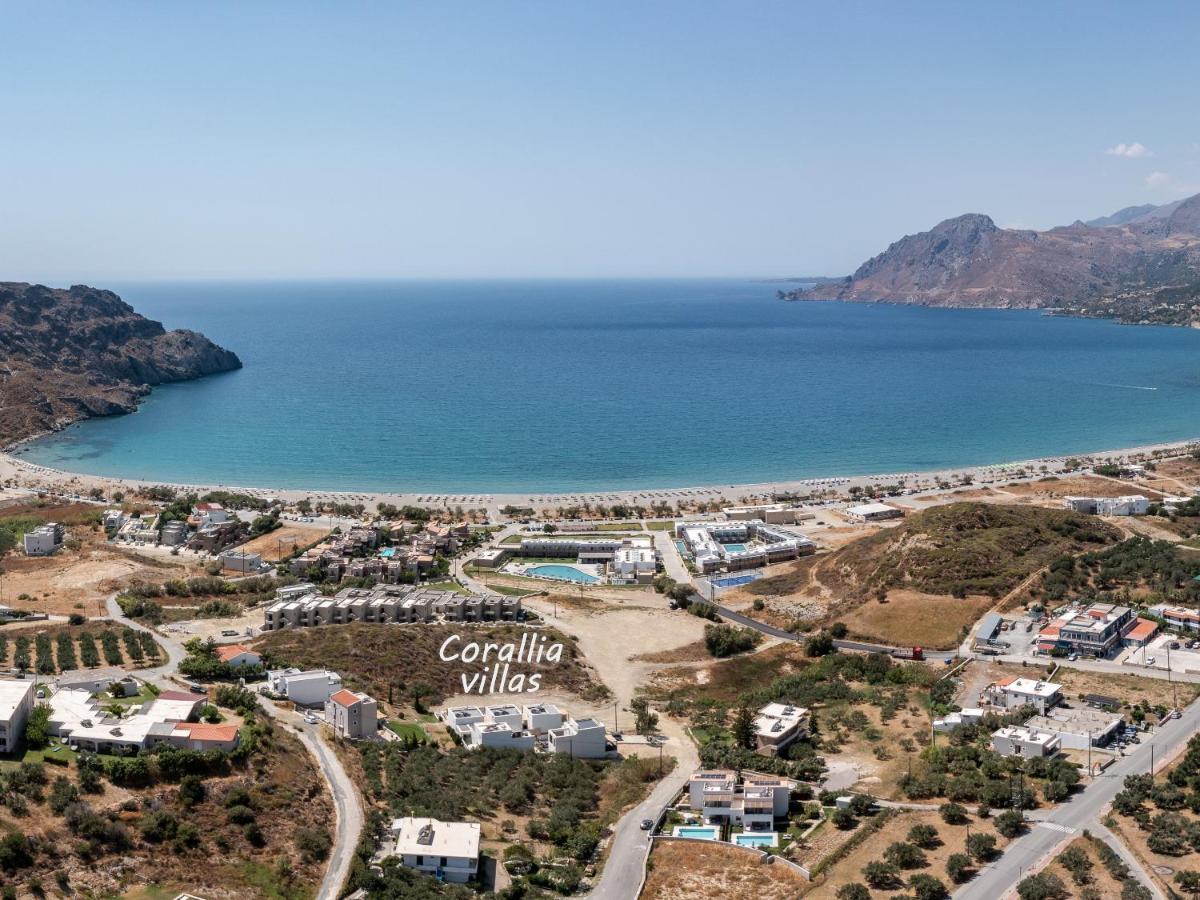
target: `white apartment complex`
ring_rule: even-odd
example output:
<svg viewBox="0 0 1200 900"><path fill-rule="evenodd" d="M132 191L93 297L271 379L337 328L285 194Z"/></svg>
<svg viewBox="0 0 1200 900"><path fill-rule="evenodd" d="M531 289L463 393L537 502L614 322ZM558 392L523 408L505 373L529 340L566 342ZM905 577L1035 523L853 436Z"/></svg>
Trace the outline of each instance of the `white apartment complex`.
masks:
<svg viewBox="0 0 1200 900"><path fill-rule="evenodd" d="M693 558L696 567L703 575L723 570L731 571L762 566L797 558L815 552L816 546L808 537L778 525L768 525L759 520L720 522L678 522L673 533L681 540Z"/></svg>
<svg viewBox="0 0 1200 900"><path fill-rule="evenodd" d="M1026 706L1034 707L1041 715L1063 700L1061 685L1027 678L1008 677L986 687L983 696L989 704L1006 709L1015 709Z"/></svg>
<svg viewBox="0 0 1200 900"><path fill-rule="evenodd" d="M56 523L47 523L25 533L23 537L23 548L25 555L33 557L51 555L61 548L64 540L65 530L63 525Z"/></svg>
<svg viewBox="0 0 1200 900"><path fill-rule="evenodd" d="M808 712L806 708L779 703L769 703L759 711L754 723L755 738L758 752L771 756L775 756L805 733Z"/></svg>
<svg viewBox="0 0 1200 900"><path fill-rule="evenodd" d="M320 595L313 585L294 585L277 591L277 599L264 610L263 632L291 628L346 624L353 622L386 623L417 623L438 620L450 622L516 621L522 607L520 598L495 594L463 595L456 592L415 586L384 585L369 589L347 588L331 597Z"/></svg>

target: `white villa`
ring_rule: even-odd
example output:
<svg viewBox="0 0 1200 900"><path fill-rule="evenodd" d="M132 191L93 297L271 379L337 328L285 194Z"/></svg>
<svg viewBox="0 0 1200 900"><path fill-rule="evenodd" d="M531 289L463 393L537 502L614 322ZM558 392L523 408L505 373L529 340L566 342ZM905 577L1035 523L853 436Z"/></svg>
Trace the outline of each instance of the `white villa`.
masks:
<svg viewBox="0 0 1200 900"><path fill-rule="evenodd" d="M550 729L548 733L550 751L556 753L566 753L576 758L593 759L606 757L606 732L604 726L593 718L575 719L569 718L559 727Z"/></svg>
<svg viewBox="0 0 1200 900"><path fill-rule="evenodd" d="M338 673L325 670L315 670L301 671L295 667L281 670L272 670L267 673L267 689L271 692L282 696L300 706L323 706L332 694L341 688L341 677Z"/></svg>
<svg viewBox="0 0 1200 900"><path fill-rule="evenodd" d="M727 822L743 827L746 831L769 832L773 830L775 819L787 816L793 783L787 779L769 776L744 776L740 785L735 772L723 770L701 770L692 775L688 783L688 801L691 809L701 814L707 824L723 824Z"/></svg>
<svg viewBox="0 0 1200 900"><path fill-rule="evenodd" d="M65 534L64 526L57 523L47 523L25 533L23 537L23 551L28 556L48 556L53 554L62 546Z"/></svg>
<svg viewBox="0 0 1200 900"><path fill-rule="evenodd" d="M456 592L417 586L382 585L372 589L346 588L331 597L320 595L314 585L304 584L278 589L275 602L264 609L263 632L302 627L315 627L356 622L409 624L439 620L450 622L475 621L516 621L522 608L521 598L490 594L464 596Z"/></svg>
<svg viewBox="0 0 1200 900"><path fill-rule="evenodd" d="M466 822L446 823L435 819L406 817L395 819L390 829L394 839L393 854L399 857L403 865L448 882L463 883L471 881L477 873L480 841L480 824Z"/></svg>
<svg viewBox="0 0 1200 900"><path fill-rule="evenodd" d="M999 755L1007 757L1040 758L1046 756L1051 756L1059 752L1061 745L1060 739L1052 733L1040 731L1033 728L1017 726L1005 726L992 734L992 747Z"/></svg>
<svg viewBox="0 0 1200 900"><path fill-rule="evenodd" d="M30 714L33 708L34 683L32 679L13 680L5 679L0 681L0 753L11 753L15 751L21 739Z"/></svg>
<svg viewBox="0 0 1200 900"><path fill-rule="evenodd" d="M1139 516L1148 513L1149 499L1142 495L1128 495L1117 497L1094 497L1072 496L1065 497L1063 501L1065 507L1078 512L1103 516Z"/></svg>
<svg viewBox="0 0 1200 900"><path fill-rule="evenodd" d="M674 535L683 542L701 573L706 574L722 570L735 570L758 567L795 558L815 552L816 546L808 537L778 525L768 525L759 520L721 522L680 522L676 524Z"/></svg>
<svg viewBox="0 0 1200 900"><path fill-rule="evenodd" d="M776 755L804 734L809 710L805 708L777 703L769 703L761 709L754 723L755 738L758 752L771 756Z"/></svg>
<svg viewBox="0 0 1200 900"><path fill-rule="evenodd" d="M1063 698L1061 685L1027 678L1008 677L990 685L985 689L981 699L995 706L1007 709L1014 709L1026 706L1034 707L1041 714L1061 702Z"/></svg>

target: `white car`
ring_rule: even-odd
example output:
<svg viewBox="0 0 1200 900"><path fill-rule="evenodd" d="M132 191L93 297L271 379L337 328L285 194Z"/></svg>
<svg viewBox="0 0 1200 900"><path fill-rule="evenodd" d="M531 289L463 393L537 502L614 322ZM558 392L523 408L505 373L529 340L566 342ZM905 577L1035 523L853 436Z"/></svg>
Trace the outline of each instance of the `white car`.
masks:
<svg viewBox="0 0 1200 900"><path fill-rule="evenodd" d="M304 714L304 721L309 724L317 724L318 720L317 716L313 712L308 712Z"/></svg>

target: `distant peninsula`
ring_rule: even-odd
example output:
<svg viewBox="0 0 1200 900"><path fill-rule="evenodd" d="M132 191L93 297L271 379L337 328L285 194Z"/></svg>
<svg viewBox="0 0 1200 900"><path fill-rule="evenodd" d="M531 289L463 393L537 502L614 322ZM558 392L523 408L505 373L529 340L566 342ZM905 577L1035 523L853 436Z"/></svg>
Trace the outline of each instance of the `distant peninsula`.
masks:
<svg viewBox="0 0 1200 900"><path fill-rule="evenodd" d="M143 317L113 292L80 285L63 290L28 283L0 282L0 445L8 445L89 417L132 412L153 386L238 369L243 365L236 354L220 347L201 334L187 330L166 331L162 324Z"/></svg>
<svg viewBox="0 0 1200 900"><path fill-rule="evenodd" d="M1043 231L999 228L986 214L967 214L943 221L930 230L901 238L845 278L777 293L784 300L837 300L902 303L946 307L1040 308L1067 315L1110 318L1129 323L1200 326L1200 194L1168 205L1129 207L1112 215Z"/></svg>

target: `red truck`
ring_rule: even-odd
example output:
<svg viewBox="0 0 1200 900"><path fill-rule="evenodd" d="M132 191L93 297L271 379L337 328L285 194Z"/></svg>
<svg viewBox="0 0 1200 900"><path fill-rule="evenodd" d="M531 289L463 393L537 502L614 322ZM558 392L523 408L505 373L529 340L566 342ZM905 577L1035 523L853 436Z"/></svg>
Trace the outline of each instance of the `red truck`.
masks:
<svg viewBox="0 0 1200 900"><path fill-rule="evenodd" d="M920 647L914 647L910 648L896 648L891 651L891 655L895 658L906 659L917 661L923 660L923 649Z"/></svg>

